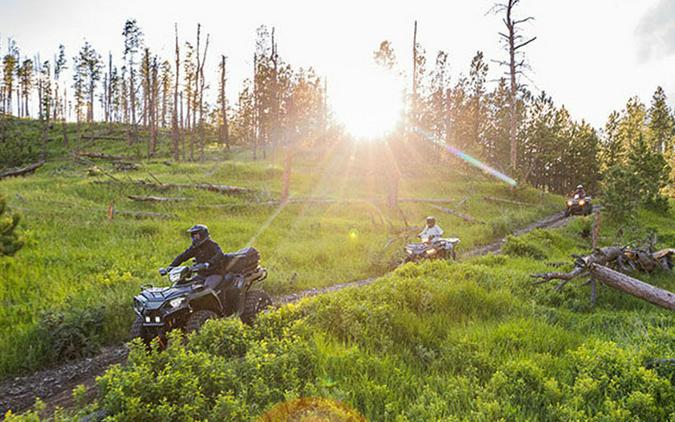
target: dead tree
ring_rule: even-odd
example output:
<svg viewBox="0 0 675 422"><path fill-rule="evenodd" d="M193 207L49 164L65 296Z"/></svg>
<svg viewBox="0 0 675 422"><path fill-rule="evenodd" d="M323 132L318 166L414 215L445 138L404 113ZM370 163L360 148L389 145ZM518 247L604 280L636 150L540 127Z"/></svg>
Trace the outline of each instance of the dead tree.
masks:
<svg viewBox="0 0 675 422"><path fill-rule="evenodd" d="M541 284L553 280L562 280L555 288L558 292L572 280L578 277L589 276L593 279L613 288L617 289L661 307L675 311L675 294L664 289L661 289L609 268L606 265L616 261L624 252L624 248L614 246L597 249L590 255L576 257L575 268L569 272L553 272L531 275L538 280L533 284Z"/></svg>
<svg viewBox="0 0 675 422"><path fill-rule="evenodd" d="M417 47L417 21L414 22L413 43L413 49L412 53L413 57L412 85L412 93L411 116L411 122L415 128L417 125L417 118L418 94L417 90L419 81L418 80L418 71L417 66L418 62Z"/></svg>
<svg viewBox="0 0 675 422"><path fill-rule="evenodd" d="M508 0L504 3L496 3L491 10L496 14L504 13L505 15L502 21L506 25L507 33L499 32L500 38L504 45L509 57L509 61L494 61L497 63L508 68L507 74L510 79L510 91L509 95L510 119L509 133L510 145L510 162L512 170L517 170L517 107L518 75L522 74L523 70L527 65L522 57L521 49L536 39L536 36L526 40L520 33L519 25L534 19L530 16L520 19L514 19L513 14L514 8L521 0Z"/></svg>
<svg viewBox="0 0 675 422"><path fill-rule="evenodd" d="M179 161L180 158L179 153L179 149L180 141L178 123L178 90L179 84L180 54L178 38L178 34L177 23L175 23L175 66L176 70L174 90L174 107L172 121L173 150L174 160ZM182 99L181 101L181 109L182 107Z"/></svg>
<svg viewBox="0 0 675 422"><path fill-rule="evenodd" d="M226 56L221 55L221 64L220 68L221 72L220 91L221 121L220 138L221 142L228 152L230 150L229 139L229 133L227 113L226 88Z"/></svg>

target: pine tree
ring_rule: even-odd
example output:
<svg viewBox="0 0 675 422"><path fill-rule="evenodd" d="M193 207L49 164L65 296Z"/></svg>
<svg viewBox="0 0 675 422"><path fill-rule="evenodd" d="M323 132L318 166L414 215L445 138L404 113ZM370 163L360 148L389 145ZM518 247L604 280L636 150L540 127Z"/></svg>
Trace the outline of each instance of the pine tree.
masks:
<svg viewBox="0 0 675 422"><path fill-rule="evenodd" d="M615 164L607 169L604 174L602 190L603 196L603 204L607 213L611 219L620 222L628 222L634 219L638 208L640 204L639 179L631 170L619 164Z"/></svg>
<svg viewBox="0 0 675 422"><path fill-rule="evenodd" d="M664 210L668 208L668 199L661 195L661 190L667 186L669 182L670 168L660 151L655 151L648 143L644 136L640 135L628 154L627 161L628 169L635 175L637 182L639 198L642 204L648 207Z"/></svg>
<svg viewBox="0 0 675 422"><path fill-rule="evenodd" d="M9 256L13 255L23 246L23 242L19 237L16 231L20 218L17 214L10 215L6 202L6 197L0 195L0 256Z"/></svg>
<svg viewBox="0 0 675 422"><path fill-rule="evenodd" d="M652 98L651 108L648 111L649 144L655 150L664 153L672 148L674 144L675 131L675 122L671 113L664 90L659 86L656 90Z"/></svg>

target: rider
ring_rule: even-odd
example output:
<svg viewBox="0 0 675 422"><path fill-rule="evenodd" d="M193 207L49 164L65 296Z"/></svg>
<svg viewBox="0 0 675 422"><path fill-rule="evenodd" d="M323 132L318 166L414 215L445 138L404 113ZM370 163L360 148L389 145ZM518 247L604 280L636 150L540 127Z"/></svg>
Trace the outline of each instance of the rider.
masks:
<svg viewBox="0 0 675 422"><path fill-rule="evenodd" d="M436 223L436 219L432 216L427 216L426 219L426 226L424 230L418 235L422 240L430 243L436 239L441 237L443 235L443 231Z"/></svg>
<svg viewBox="0 0 675 422"><path fill-rule="evenodd" d="M186 231L191 234L192 243L185 251L176 257L167 269L170 269L177 266L191 258L195 258L196 264L206 264L206 268L199 271L198 275L203 278L204 283L207 287L214 288L223 280L223 272L222 267L226 257L217 243L210 238L209 232L206 225L196 224Z"/></svg>
<svg viewBox="0 0 675 422"><path fill-rule="evenodd" d="M582 184L578 184L575 191L573 194L573 196L579 195L577 196L582 199L586 197L586 193L584 188Z"/></svg>

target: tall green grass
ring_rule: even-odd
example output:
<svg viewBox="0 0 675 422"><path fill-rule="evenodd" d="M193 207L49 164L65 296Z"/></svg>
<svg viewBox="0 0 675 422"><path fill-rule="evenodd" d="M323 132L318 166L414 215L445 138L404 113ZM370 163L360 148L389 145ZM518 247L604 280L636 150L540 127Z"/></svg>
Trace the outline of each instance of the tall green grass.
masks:
<svg viewBox="0 0 675 422"><path fill-rule="evenodd" d="M596 308L588 307L588 288L570 286L558 294L548 286L532 286L529 273L544 271L572 254L590 249L590 241L583 236L589 220L577 219L564 229L535 231L523 237L512 255L479 257L463 263L431 262L405 266L368 286L308 299L261 316L255 327L247 327L234 320L208 322L200 333L192 335L187 343L175 341L167 352L147 354L141 343L133 343L128 365L111 368L99 381L100 400L79 410L75 417L97 408L105 410L111 420L178 420L199 419L245 421L254 419L278 403L301 397L321 397L344 402L372 421L463 420L589 420L652 421L671 420L675 415L675 371L668 365L649 369L644 366L653 359L672 356L675 352L675 323L672 313L620 293L602 288ZM675 291L673 274L657 274L643 279ZM602 242L614 242L614 228L606 225ZM648 221L657 222L674 217L669 215L644 214ZM546 257L533 257L522 250L541 249ZM672 228L664 225L659 231L666 236Z"/></svg>
<svg viewBox="0 0 675 422"><path fill-rule="evenodd" d="M412 238L400 234L405 225L402 214L384 207L388 182L379 160L371 161L371 147L350 145L318 149L297 155L292 176L292 197L306 196L363 201L316 204L290 204L281 210L274 206L256 206L249 203L279 198L282 169L272 159L251 161L242 150L233 151L229 160L212 159L203 163L166 163L161 159L140 161L138 171L118 172L107 162L74 160L56 139L51 141L50 151L54 159L32 176L1 181L0 190L8 196L9 207L22 214L21 233L27 245L14 257L0 259L0 377L49 365L72 355L91 353L97 346L125 340L132 319L131 300L143 283L164 284L156 269L167 264L190 243L184 229L196 223L208 224L213 236L225 250L235 250L251 244L261 251L263 264L271 274L263 287L274 295L382 275L400 262L403 244ZM541 217L558 208L558 197L526 189L513 192L478 175L470 179L457 175L452 168L437 166L402 170L401 198L451 198L450 208L466 198L459 210L485 222L472 225L420 203L402 203L402 212L409 224L421 227L424 217L433 212L448 235L460 237L464 250L494 239L514 228ZM254 194L239 197L192 189L158 192L129 182L139 179L158 180L164 183L206 183L236 185L254 189ZM129 152L125 141L100 140L77 143L72 137L69 149L96 150L119 154ZM186 202L153 204L130 201L128 195L152 195L188 197ZM161 213L166 219L136 219L118 214L110 222L106 215L111 204L116 210ZM531 207L492 204L482 201L484 194L538 203ZM121 128L111 128L113 135L122 135ZM96 126L91 131L106 131L110 128ZM62 321L58 330L53 329L53 321ZM111 174L120 184L103 173Z"/></svg>

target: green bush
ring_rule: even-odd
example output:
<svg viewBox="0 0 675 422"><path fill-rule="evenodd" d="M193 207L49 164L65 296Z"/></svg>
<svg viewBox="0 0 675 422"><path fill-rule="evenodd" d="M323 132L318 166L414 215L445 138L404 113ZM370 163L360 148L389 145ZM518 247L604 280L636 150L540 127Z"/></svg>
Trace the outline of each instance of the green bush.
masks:
<svg viewBox="0 0 675 422"><path fill-rule="evenodd" d="M7 255L12 256L23 246L23 242L19 237L16 231L20 218L18 214L14 214L10 215L6 202L6 197L0 194L0 256Z"/></svg>

